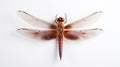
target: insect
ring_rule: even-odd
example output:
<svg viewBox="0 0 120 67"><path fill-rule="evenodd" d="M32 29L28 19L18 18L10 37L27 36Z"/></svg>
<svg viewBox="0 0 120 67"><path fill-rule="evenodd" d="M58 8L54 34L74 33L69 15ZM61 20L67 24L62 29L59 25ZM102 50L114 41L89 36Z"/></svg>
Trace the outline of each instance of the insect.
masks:
<svg viewBox="0 0 120 67"><path fill-rule="evenodd" d="M55 24L52 24L47 21L45 21L41 19L35 17L31 15L24 11L19 10L18 13L21 17L22 18L29 23L34 26L42 27L45 28L47 27L51 30L39 30L31 29L23 28L17 29L17 31L22 33L25 34L26 34L35 38L46 40L49 40L57 38L58 42L59 52L60 61L62 58L63 42L63 38L69 39L72 40L77 40L82 39L88 37L97 32L103 31L101 30L103 29L96 28L81 30L73 30L70 28L74 28L81 27L87 24L94 22L94 21L96 18L97 17L101 15L102 13L101 11L95 12L82 19L76 21L65 26L64 25L66 22L67 24L67 17L65 13L65 18L61 17L56 17L55 22ZM90 22L91 21L93 22Z"/></svg>

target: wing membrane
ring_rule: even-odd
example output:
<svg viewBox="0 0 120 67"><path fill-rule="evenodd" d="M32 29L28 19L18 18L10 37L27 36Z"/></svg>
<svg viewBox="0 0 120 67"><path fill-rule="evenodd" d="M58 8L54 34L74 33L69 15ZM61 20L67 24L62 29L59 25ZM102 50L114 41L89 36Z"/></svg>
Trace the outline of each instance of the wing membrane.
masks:
<svg viewBox="0 0 120 67"><path fill-rule="evenodd" d="M17 13L18 13L20 17L32 25L35 26L47 28L54 28L56 26L52 24L51 24L48 22L35 17L24 11L19 10Z"/></svg>
<svg viewBox="0 0 120 67"><path fill-rule="evenodd" d="M57 34L58 33L54 30L50 30L44 31L29 29L25 28L21 28L16 31L20 32L22 34L29 36L33 38L39 39L48 40L56 38Z"/></svg>
<svg viewBox="0 0 120 67"><path fill-rule="evenodd" d="M67 25L66 27L65 25L65 29L75 28L80 27L82 27L91 23L95 22L102 14L102 12L100 11L96 12L95 12L82 19L76 21L72 23Z"/></svg>
<svg viewBox="0 0 120 67"><path fill-rule="evenodd" d="M93 29L81 30L77 31L79 30L68 30L64 31L64 37L68 39L72 40L85 39L95 35L100 32L102 31L102 29L94 28Z"/></svg>

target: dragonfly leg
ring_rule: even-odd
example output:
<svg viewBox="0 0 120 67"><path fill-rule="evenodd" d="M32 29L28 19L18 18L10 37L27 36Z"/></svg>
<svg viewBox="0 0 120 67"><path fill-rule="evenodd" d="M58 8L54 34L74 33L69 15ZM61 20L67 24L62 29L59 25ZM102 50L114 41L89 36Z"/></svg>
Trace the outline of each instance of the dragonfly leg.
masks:
<svg viewBox="0 0 120 67"><path fill-rule="evenodd" d="M66 19L65 23L67 23L67 15L68 14L64 13L65 17L65 21Z"/></svg>

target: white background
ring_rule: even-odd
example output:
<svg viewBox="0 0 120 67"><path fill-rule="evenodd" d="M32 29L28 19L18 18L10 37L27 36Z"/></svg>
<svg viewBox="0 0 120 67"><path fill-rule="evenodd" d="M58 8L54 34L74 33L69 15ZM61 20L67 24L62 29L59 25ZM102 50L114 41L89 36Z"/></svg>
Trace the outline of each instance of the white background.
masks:
<svg viewBox="0 0 120 67"><path fill-rule="evenodd" d="M0 0L0 67L120 67L120 29L120 4L119 0ZM68 17L68 21L70 21L70 22L88 15L96 11L103 11L104 13L103 17L97 22L98 24L97 26L105 30L104 31L101 35L100 35L91 39L90 39L83 41L76 41L78 42L70 41L64 41L64 48L62 61L59 60L57 47L56 42L55 40L47 41L35 40L16 33L16 29L22 27L27 27L31 28L31 26L30 26L26 23L18 16L16 12L18 10L23 10L28 12L31 14L49 21L53 22L57 13L67 13Z"/></svg>

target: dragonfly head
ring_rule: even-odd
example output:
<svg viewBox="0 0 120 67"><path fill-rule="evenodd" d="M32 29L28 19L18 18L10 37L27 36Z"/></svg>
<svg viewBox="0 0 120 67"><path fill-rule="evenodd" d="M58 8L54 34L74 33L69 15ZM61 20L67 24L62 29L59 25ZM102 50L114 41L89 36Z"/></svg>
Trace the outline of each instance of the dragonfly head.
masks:
<svg viewBox="0 0 120 67"><path fill-rule="evenodd" d="M62 17L58 17L56 20L57 23L64 22L66 20Z"/></svg>
<svg viewBox="0 0 120 67"><path fill-rule="evenodd" d="M67 17L65 13L64 16L64 17L59 16L58 18L57 16L59 15L56 15L56 19L56 23L61 23L65 24L67 21Z"/></svg>

